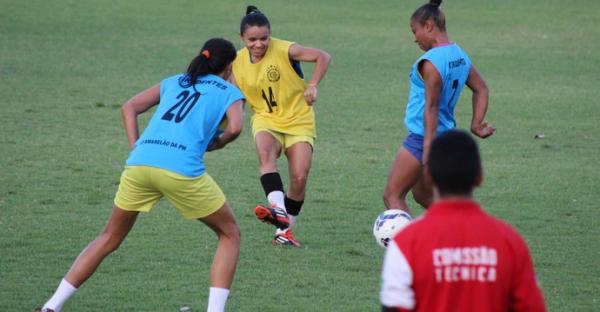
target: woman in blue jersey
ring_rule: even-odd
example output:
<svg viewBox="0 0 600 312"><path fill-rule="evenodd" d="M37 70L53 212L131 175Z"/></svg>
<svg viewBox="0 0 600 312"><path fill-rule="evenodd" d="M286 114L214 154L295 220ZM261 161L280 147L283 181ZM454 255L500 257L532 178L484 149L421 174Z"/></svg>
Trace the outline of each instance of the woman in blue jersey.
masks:
<svg viewBox="0 0 600 312"><path fill-rule="evenodd" d="M432 200L432 191L422 178L422 167L426 164L430 145L436 134L455 128L454 108L465 84L473 91L472 101L473 113L471 124L471 132L481 138L488 138L496 130L484 120L488 105L488 89L483 79L472 64L468 56L457 44L450 41L445 26L445 17L440 8L441 0L432 0L415 11L411 17L410 26L417 44L425 53L413 65L410 74L410 92L406 109L405 124L409 132L408 136L400 148L392 165L383 196L387 209L400 209L410 213L405 200L407 193L412 190L413 198L426 209Z"/></svg>
<svg viewBox="0 0 600 312"><path fill-rule="evenodd" d="M189 64L187 72L170 77L131 98L121 107L125 131L132 150L126 163L115 198L112 213L105 228L80 254L64 277L55 293L40 311L60 311L63 305L94 272L106 256L118 248L133 226L140 211L148 213L162 197L166 197L185 219L199 219L215 232L219 241L210 272L210 283L208 311L223 311L235 271L239 254L240 234L235 218L220 188L205 171L203 158L205 151L220 149L237 137L243 128L243 95L238 89L227 81L231 73L232 63L236 56L236 50L229 41L219 38L207 40L199 54ZM158 104L158 106L143 134L139 136L137 116ZM225 116L229 122L220 136L216 136L219 124Z"/></svg>

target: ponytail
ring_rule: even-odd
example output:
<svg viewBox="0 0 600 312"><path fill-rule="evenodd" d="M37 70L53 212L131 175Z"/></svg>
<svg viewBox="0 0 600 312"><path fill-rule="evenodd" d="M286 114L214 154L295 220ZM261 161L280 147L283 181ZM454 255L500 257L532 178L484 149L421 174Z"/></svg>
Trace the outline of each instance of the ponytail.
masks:
<svg viewBox="0 0 600 312"><path fill-rule="evenodd" d="M255 12L260 13L261 13L256 6L250 5L248 5L246 9L246 15L248 15Z"/></svg>
<svg viewBox="0 0 600 312"><path fill-rule="evenodd" d="M186 72L188 74L189 82L193 85L195 84L198 78L210 74L219 74L224 71L227 66L236 58L236 50L232 43L224 39L218 38L214 38L205 42L200 52L190 63Z"/></svg>
<svg viewBox="0 0 600 312"><path fill-rule="evenodd" d="M240 25L240 34L243 34L246 30L248 28L252 26L256 26L260 27L265 26L270 30L270 23L266 16L255 6L249 5L246 9L246 15L242 19Z"/></svg>

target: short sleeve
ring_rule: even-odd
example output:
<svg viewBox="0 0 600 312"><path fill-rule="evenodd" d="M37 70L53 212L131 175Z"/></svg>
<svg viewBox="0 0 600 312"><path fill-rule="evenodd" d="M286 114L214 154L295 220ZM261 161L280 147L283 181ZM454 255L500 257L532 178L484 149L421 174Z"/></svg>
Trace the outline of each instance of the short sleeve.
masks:
<svg viewBox="0 0 600 312"><path fill-rule="evenodd" d="M412 270L406 258L396 243L392 240L386 249L383 265L382 274L382 286L380 294L380 301L383 306L400 308L410 310L415 307L415 296L412 288L413 276Z"/></svg>

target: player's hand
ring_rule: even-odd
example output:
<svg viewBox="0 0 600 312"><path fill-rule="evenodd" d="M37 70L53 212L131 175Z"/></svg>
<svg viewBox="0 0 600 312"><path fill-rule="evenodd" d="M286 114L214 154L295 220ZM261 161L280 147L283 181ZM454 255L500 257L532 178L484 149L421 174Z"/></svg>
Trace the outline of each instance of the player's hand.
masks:
<svg viewBox="0 0 600 312"><path fill-rule="evenodd" d="M473 124L471 126L471 132L475 135L481 138L486 138L494 134L494 133L496 129L486 121L482 121L484 122Z"/></svg>
<svg viewBox="0 0 600 312"><path fill-rule="evenodd" d="M312 105L317 99L317 95L318 91L315 85L308 85L305 90L304 95L305 99L309 105Z"/></svg>
<svg viewBox="0 0 600 312"><path fill-rule="evenodd" d="M220 149L224 147L224 145L221 140L220 137L216 137L215 139L210 142L208 146L206 151L209 152L214 151Z"/></svg>

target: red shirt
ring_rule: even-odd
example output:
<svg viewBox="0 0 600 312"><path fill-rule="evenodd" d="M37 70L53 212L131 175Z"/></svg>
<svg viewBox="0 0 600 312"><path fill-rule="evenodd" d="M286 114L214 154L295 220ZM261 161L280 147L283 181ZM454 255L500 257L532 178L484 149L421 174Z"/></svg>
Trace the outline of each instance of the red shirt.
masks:
<svg viewBox="0 0 600 312"><path fill-rule="evenodd" d="M468 200L445 200L433 203L424 216L416 220L401 231L387 247L382 274L383 282L380 297L383 306L394 307L400 311L546 311L541 291L537 284L531 257L526 244L519 234L508 224L484 212L475 202Z"/></svg>

